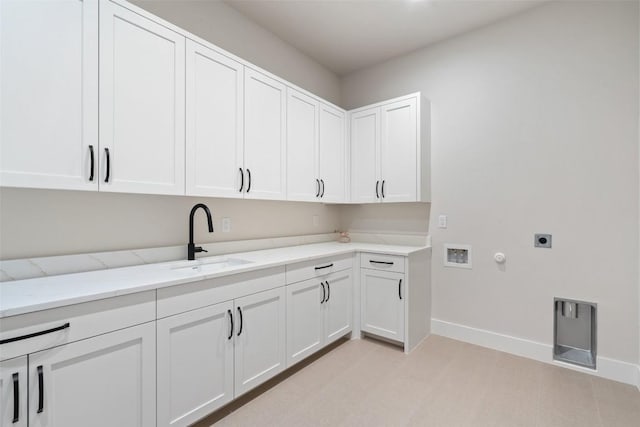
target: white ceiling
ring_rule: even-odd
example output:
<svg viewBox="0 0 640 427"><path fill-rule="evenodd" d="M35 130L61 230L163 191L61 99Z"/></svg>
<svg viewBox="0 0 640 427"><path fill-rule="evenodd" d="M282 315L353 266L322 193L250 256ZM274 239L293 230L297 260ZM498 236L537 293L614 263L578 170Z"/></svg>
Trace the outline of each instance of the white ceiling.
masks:
<svg viewBox="0 0 640 427"><path fill-rule="evenodd" d="M339 75L343 75L406 53L455 35L486 25L544 2L543 0L316 0L279 1L271 0L224 0L227 4Z"/></svg>

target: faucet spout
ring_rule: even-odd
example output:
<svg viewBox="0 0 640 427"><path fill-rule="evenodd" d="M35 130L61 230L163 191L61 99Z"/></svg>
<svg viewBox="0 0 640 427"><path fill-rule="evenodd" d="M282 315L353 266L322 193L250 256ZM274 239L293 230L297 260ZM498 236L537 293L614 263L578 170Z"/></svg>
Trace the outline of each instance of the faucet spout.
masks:
<svg viewBox="0 0 640 427"><path fill-rule="evenodd" d="M189 233L188 256L188 260L195 260L195 253L200 252L207 252L202 247L196 246L193 241L194 239L193 234L194 234L193 230L194 216L198 209L203 209L207 217L208 229L210 233L214 232L211 212L205 204L199 203L194 206L191 210L189 218Z"/></svg>

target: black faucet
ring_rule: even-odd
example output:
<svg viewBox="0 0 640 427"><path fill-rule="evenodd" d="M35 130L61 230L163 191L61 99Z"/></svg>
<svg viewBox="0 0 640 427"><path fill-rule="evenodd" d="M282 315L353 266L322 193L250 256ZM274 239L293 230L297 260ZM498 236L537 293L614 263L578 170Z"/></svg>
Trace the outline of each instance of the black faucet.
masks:
<svg viewBox="0 0 640 427"><path fill-rule="evenodd" d="M200 208L204 210L207 216L208 228L210 233L214 232L211 213L209 209L205 204L200 203L195 205L192 209L190 213L189 222L189 232L188 255L188 260L195 260L195 253L202 252L208 252L200 246L196 246L193 242L193 229L194 215L196 211Z"/></svg>

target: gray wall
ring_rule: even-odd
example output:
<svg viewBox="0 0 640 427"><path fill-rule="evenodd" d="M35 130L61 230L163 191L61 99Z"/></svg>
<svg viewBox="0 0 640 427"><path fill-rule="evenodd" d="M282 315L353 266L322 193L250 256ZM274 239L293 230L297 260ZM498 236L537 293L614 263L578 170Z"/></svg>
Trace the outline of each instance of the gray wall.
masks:
<svg viewBox="0 0 640 427"><path fill-rule="evenodd" d="M203 212L198 212L196 219L195 236L196 243L202 243L334 232L339 226L339 210L338 206L308 203L245 200L89 192L0 188L0 259L8 259L176 245L186 244L188 240L188 217L192 206L200 201L206 203L213 213L215 233L209 234L206 228L206 220ZM232 219L232 228L230 233L222 233L221 221L224 216ZM318 215L319 223L317 227L313 225L313 215Z"/></svg>
<svg viewBox="0 0 640 427"><path fill-rule="evenodd" d="M554 295L599 303L599 354L634 363L638 360L638 226L638 81L639 77L638 2L552 2L490 26L344 77L341 84L344 107L354 107L419 90L432 101L432 147L433 199L430 216L433 244L433 318L545 343L552 343L552 302ZM443 243L471 244L473 248L473 270L443 268ZM534 232L553 232L553 250L533 249ZM504 272L493 262L493 253L503 250L508 258ZM437 229L437 216L448 214L449 229Z"/></svg>
<svg viewBox="0 0 640 427"><path fill-rule="evenodd" d="M339 105L340 101L339 79L336 75L293 47L221 1L161 0L132 0L133 3L166 20L204 39L325 99Z"/></svg>

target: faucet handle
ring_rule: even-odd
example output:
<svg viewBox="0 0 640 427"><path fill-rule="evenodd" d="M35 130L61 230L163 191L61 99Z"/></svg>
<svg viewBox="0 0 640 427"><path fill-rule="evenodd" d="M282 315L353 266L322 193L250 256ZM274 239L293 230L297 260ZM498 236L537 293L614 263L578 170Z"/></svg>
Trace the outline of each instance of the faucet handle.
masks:
<svg viewBox="0 0 640 427"><path fill-rule="evenodd" d="M200 246L200 251L198 252L207 252L207 253L209 252L205 249L201 247Z"/></svg>

